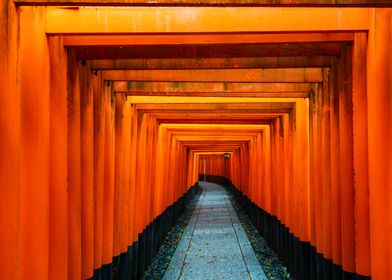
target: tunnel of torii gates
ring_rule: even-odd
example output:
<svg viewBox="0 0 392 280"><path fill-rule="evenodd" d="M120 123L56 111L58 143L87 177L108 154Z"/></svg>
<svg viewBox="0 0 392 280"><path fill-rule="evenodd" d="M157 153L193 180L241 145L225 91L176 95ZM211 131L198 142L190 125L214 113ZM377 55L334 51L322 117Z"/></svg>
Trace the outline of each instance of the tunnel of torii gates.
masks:
<svg viewBox="0 0 392 280"><path fill-rule="evenodd" d="M153 2L140 0L2 0L0 8L0 274L2 279L88 279L115 262L137 244L142 252L147 244L143 232L160 217L160 225L167 223L168 210L204 176L225 182L240 193L248 212L262 224L262 231L296 279L392 279L392 54L392 21L390 0L309 0L245 1L223 0L158 0Z"/></svg>

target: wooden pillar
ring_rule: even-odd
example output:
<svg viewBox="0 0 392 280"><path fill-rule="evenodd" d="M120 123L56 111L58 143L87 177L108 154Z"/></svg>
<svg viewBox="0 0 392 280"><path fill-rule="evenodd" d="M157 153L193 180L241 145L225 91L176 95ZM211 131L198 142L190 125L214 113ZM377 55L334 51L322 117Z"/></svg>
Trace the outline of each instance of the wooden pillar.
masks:
<svg viewBox="0 0 392 280"><path fill-rule="evenodd" d="M49 201L49 279L68 279L68 168L68 164L67 139L68 132L67 113L67 54L60 37L48 37L50 56L50 74L51 78L50 97L50 178Z"/></svg>
<svg viewBox="0 0 392 280"><path fill-rule="evenodd" d="M99 269L102 265L103 232L106 228L103 223L104 207L104 190L105 144L105 109L106 104L105 99L105 90L101 74L96 73L92 78L94 110L94 269Z"/></svg>
<svg viewBox="0 0 392 280"><path fill-rule="evenodd" d="M342 262L343 270L351 273L355 273L355 238L352 238L355 236L354 209L354 191L353 146L353 126L352 103L352 75L351 62L352 48L347 45L343 48L341 56L338 62L339 72L338 76L339 96L340 150L341 197L342 225Z"/></svg>
<svg viewBox="0 0 392 280"><path fill-rule="evenodd" d="M369 188L368 165L368 128L367 109L366 54L367 37L365 33L357 33L355 36L353 52L353 132L354 166L355 210L355 244L356 252L355 257L356 269L356 273L366 276L370 276L371 272L370 265L370 238L369 205Z"/></svg>
<svg viewBox="0 0 392 280"><path fill-rule="evenodd" d="M331 108L330 99L330 80L329 82L330 70L324 67L323 72L322 104L321 119L321 148L322 164L321 168L322 194L322 217L321 215L323 234L322 240L323 244L323 250L322 250L324 258L332 261L332 234L331 205L331 160L330 153L331 155L330 134L330 106ZM326 277L332 277L328 273L330 272L326 270Z"/></svg>
<svg viewBox="0 0 392 280"><path fill-rule="evenodd" d="M319 119L320 105L320 97L321 99L320 90L320 85L316 85L310 95L309 103L310 115L309 113L310 133L310 163L311 161L310 170L310 204L311 208L310 217L311 245L318 248L318 234L321 229L320 224L320 219L316 219L319 211L319 196L320 192L317 191L320 185L320 178L319 174L320 166L320 159L318 151L320 135Z"/></svg>
<svg viewBox="0 0 392 280"><path fill-rule="evenodd" d="M49 57L45 27L45 7L23 7L19 9L20 25L20 46L19 53L21 104L21 195L20 205L21 209L20 219L21 223L21 279L48 279L49 247L49 158L50 120L50 70Z"/></svg>
<svg viewBox="0 0 392 280"><path fill-rule="evenodd" d="M77 280L81 278L81 194L81 159L80 155L81 145L81 140L80 136L81 132L80 127L80 99L79 76L79 70L77 62L71 55L68 60L68 130L68 216L68 278Z"/></svg>
<svg viewBox="0 0 392 280"><path fill-rule="evenodd" d="M289 127L290 125L289 118L288 114L284 114L283 121L283 132L284 136L283 145L283 152L284 172L284 188L283 192L284 210L284 219L281 221L287 226L288 219L289 215L289 199L290 201L289 193L291 174L290 169L291 171L290 166L292 162L290 155L290 148L289 141L290 143Z"/></svg>
<svg viewBox="0 0 392 280"><path fill-rule="evenodd" d="M163 128L160 124L158 131L157 149L156 156L155 178L156 184L156 189L154 199L154 216L158 216L159 214L163 212L164 208L163 203L163 198L165 193L163 189L164 188L163 179L164 164L163 149Z"/></svg>
<svg viewBox="0 0 392 280"><path fill-rule="evenodd" d="M298 192L296 208L298 212L298 231L294 232L301 238L301 241L310 241L310 208L309 202L310 198L309 181L309 105L307 99L297 100L295 112L296 116L295 149L294 154L295 162L294 183L294 187Z"/></svg>
<svg viewBox="0 0 392 280"><path fill-rule="evenodd" d="M137 129L137 152L136 171L135 176L136 174L136 182L135 186L136 190L136 198L135 209L142 209L146 207L145 202L145 180L143 172L145 169L145 157L146 135L146 118L144 114L138 112ZM141 233L144 228L145 224L145 211L136 214L136 234Z"/></svg>
<svg viewBox="0 0 392 280"><path fill-rule="evenodd" d="M0 245L0 275L6 279L19 279L21 276L21 248L20 229L21 215L20 211L21 199L21 126L21 109L20 104L21 100L20 84L17 67L17 57L19 52L17 47L18 29L18 21L16 8L12 1L4 2L0 6L0 51L1 55L0 64L0 167L0 199Z"/></svg>
<svg viewBox="0 0 392 280"><path fill-rule="evenodd" d="M392 149L392 119L391 64L391 9L371 9L371 24L368 37L367 63L368 121L368 140L369 162L369 198L370 220L370 242L371 264L372 279L379 280L392 278L392 266L391 262L392 256L392 238L391 234L392 222L392 159L390 152Z"/></svg>
<svg viewBox="0 0 392 280"><path fill-rule="evenodd" d="M264 130L263 136L264 166L264 170L263 175L264 173L263 194L263 209L269 213L270 213L271 209L271 177L270 179L271 173L270 161L271 155L271 144L270 137L271 139L270 127L269 127ZM242 170L241 166L243 166L241 163L240 168Z"/></svg>
<svg viewBox="0 0 392 280"><path fill-rule="evenodd" d="M129 215L130 217L131 213L129 205L131 197L130 196L130 185L131 147L131 108L129 100L126 99L124 104L123 135L123 146L124 160L123 169L124 167L123 176L123 220L121 230L122 239L121 248L121 252L127 252L128 246L132 244L131 237L128 233L131 231L130 220Z"/></svg>
<svg viewBox="0 0 392 280"><path fill-rule="evenodd" d="M131 229L129 232L132 242L136 242L138 237L136 230L136 219L137 219L136 215L140 215L139 214L136 207L137 200L136 181L136 171L137 149L137 132L138 128L137 123L137 117L136 106L133 104L131 104L129 109L131 114L131 121L130 119L131 125L130 130L131 136L130 147L131 145L130 154L130 189L129 196L130 194L129 207L129 218L130 218L129 222Z"/></svg>
<svg viewBox="0 0 392 280"><path fill-rule="evenodd" d="M122 200L123 198L123 160L124 156L123 151L123 116L125 97L120 93L115 93L115 144L114 167L114 220L113 243L113 256L118 256L121 251L121 225L123 218Z"/></svg>
<svg viewBox="0 0 392 280"><path fill-rule="evenodd" d="M93 95L91 81L91 72L88 64L81 63L79 64L80 94L80 110L81 120L80 124L81 132L81 155L81 204L82 214L81 218L82 250L82 277L84 280L93 276L94 248L94 132Z"/></svg>
<svg viewBox="0 0 392 280"><path fill-rule="evenodd" d="M312 134L312 140L311 144L312 152L312 166L313 166L311 174L311 193L310 191L312 208L311 215L311 230L313 238L311 238L311 244L316 247L317 253L323 253L323 224L321 219L323 210L322 205L322 192L320 191L322 188L322 154L319 152L321 148L322 119L322 85L317 85L311 99L312 105L312 116L311 120L312 128L311 130Z"/></svg>
<svg viewBox="0 0 392 280"><path fill-rule="evenodd" d="M105 100L105 126L104 169L103 210L103 221L104 229L102 237L102 244L103 248L102 259L103 264L108 264L112 263L113 251L113 231L114 223L113 225L114 213L114 138L114 114L115 110L114 103L114 97L111 91L110 83L106 82L104 90Z"/></svg>
<svg viewBox="0 0 392 280"><path fill-rule="evenodd" d="M331 208L331 225L332 259L334 264L338 265L342 265L342 252L341 239L342 234L341 221L342 217L341 206L340 177L341 176L340 169L340 144L339 115L339 94L338 87L336 83L337 79L336 74L336 59L331 70L330 82L331 86L329 97L330 107L330 150L331 172L331 202L330 200ZM333 277L339 277L334 275L337 273L342 273L339 271L333 270Z"/></svg>

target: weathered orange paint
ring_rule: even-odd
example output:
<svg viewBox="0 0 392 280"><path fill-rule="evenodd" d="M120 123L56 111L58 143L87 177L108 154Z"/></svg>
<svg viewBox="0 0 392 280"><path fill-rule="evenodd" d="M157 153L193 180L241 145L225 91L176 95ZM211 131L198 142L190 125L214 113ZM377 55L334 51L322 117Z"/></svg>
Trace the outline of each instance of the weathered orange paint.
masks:
<svg viewBox="0 0 392 280"><path fill-rule="evenodd" d="M194 94L199 93L208 96L207 93L211 93L215 95L222 93L229 94L252 93L260 94L260 96L264 96L263 93L279 94L278 93L290 95L295 98L297 93L307 93L313 89L313 83L248 83L212 82L207 83L193 82L114 82L114 88L116 92L125 92L131 95L141 94L156 94L160 93L166 95L170 93L175 93ZM274 95L269 96L273 97Z"/></svg>
<svg viewBox="0 0 392 280"><path fill-rule="evenodd" d="M354 34L349 32L342 32L338 33L283 33L278 36L275 34L264 33L258 34L248 34L244 33L234 34L215 34L211 35L207 34L182 34L179 36L176 34L156 34L155 36L134 34L132 35L111 35L101 36L97 35L83 36L75 36L67 35L63 37L65 46L99 46L103 45L108 46L113 46L156 45L158 41L162 45L197 45L220 44L236 44L252 42L253 44L268 43L274 43L329 42L336 42L341 41L345 42L354 40Z"/></svg>
<svg viewBox="0 0 392 280"><path fill-rule="evenodd" d="M136 191L136 178L135 174L136 170L137 141L137 115L135 105L131 104L129 109L131 114L130 119L131 130L130 128L131 139L130 160L130 187L129 196L130 194L129 203L129 223L130 227L129 234L131 239L131 243L137 241L136 222L137 217L138 213L136 206L136 200L137 202L136 196L137 192Z"/></svg>
<svg viewBox="0 0 392 280"><path fill-rule="evenodd" d="M353 49L353 128L354 170L355 204L355 220L356 266L356 270L358 274L369 276L371 275L370 260L370 232L369 209L369 186L368 163L368 141L367 98L366 60L367 38L364 34L356 34Z"/></svg>
<svg viewBox="0 0 392 280"><path fill-rule="evenodd" d="M391 99L391 67L390 52L392 36L391 33L391 9L372 9L371 14L371 24L368 39L367 60L368 124L368 132L369 200L370 222L370 238L371 270L373 279L377 280L386 279L391 279L392 241L391 233L392 219L391 205L392 173L391 171L392 165L390 153L392 140L391 137L391 121L392 116Z"/></svg>
<svg viewBox="0 0 392 280"><path fill-rule="evenodd" d="M261 57L221 58L167 58L155 59L151 58L129 59L114 59L92 60L90 61L93 69L103 70L148 69L165 69L169 70L174 69L219 69L264 68L280 68L287 67L292 68L301 67L326 67L331 65L331 58L327 56L311 56L307 57L299 56L289 56L287 57ZM105 36L100 36L97 38L105 38Z"/></svg>
<svg viewBox="0 0 392 280"><path fill-rule="evenodd" d="M119 81L163 81L186 82L268 82L303 83L322 82L322 72L320 68L267 68L265 69L202 69L182 70L174 69L170 71L162 70L119 70L103 71L104 78L108 80Z"/></svg>
<svg viewBox="0 0 392 280"><path fill-rule="evenodd" d="M67 141L68 157L68 235L68 277L71 279L80 279L82 271L81 260L81 189L81 159L80 155L81 151L80 107L79 67L76 60L69 56L68 61L68 118L68 137Z"/></svg>
<svg viewBox="0 0 392 280"><path fill-rule="evenodd" d="M336 74L332 74L330 77L330 91L329 95L330 109L330 147L331 151L330 155L331 161L331 217L332 221L331 225L332 255L332 259L333 263L340 265L342 264L342 256L341 235L342 231L341 226L341 218L342 214L341 209L340 175L340 150L339 111L339 97L337 93L337 88L336 84L337 80ZM337 68L333 68L334 71Z"/></svg>
<svg viewBox="0 0 392 280"><path fill-rule="evenodd" d="M79 66L80 92L80 108L81 119L80 126L81 132L81 181L81 210L82 214L81 218L82 250L82 278L85 279L92 277L93 273L94 251L94 144L94 127L93 94L91 80L91 71L89 71L89 64Z"/></svg>
<svg viewBox="0 0 392 280"><path fill-rule="evenodd" d="M323 69L322 105L321 118L322 121L321 126L321 152L322 162L321 171L322 183L321 188L323 197L321 206L322 208L322 216L321 214L323 233L323 256L332 261L332 232L331 203L331 157L330 159L331 152L330 135L331 131L330 124L330 110L331 106L330 99L330 86L329 77L330 73L329 69Z"/></svg>
<svg viewBox="0 0 392 280"><path fill-rule="evenodd" d="M111 88L106 84L104 89L105 101L105 145L104 168L104 186L103 195L104 199L103 223L106 226L103 232L102 241L103 247L102 260L103 264L109 264L112 262L113 252L114 210L114 181L115 167L114 163L115 151L115 136L114 131L115 111L114 96L112 96Z"/></svg>
<svg viewBox="0 0 392 280"><path fill-rule="evenodd" d="M124 174L123 163L124 158L123 149L123 121L124 107L125 97L121 94L115 94L115 135L114 137L115 141L114 145L115 149L114 162L114 221L113 244L113 256L118 256L121 252L121 242L122 244L121 236L121 232L123 213L122 203L123 195L123 172Z"/></svg>
<svg viewBox="0 0 392 280"><path fill-rule="evenodd" d="M298 199L296 207L299 213L298 234L303 241L310 241L310 210L309 201L310 197L309 182L309 123L308 119L309 111L309 107L308 100L304 99L297 102L295 114L296 123L295 127L296 131L295 140L294 160L296 165L293 179L294 185L298 190ZM294 229L294 234L296 233Z"/></svg>
<svg viewBox="0 0 392 280"><path fill-rule="evenodd" d="M19 235L21 226L21 142L21 110L20 103L21 101L20 84L18 76L18 64L19 50L16 48L18 35L18 17L16 9L12 2L11 1L0 4L0 52L2 56L0 60L0 168L0 258L0 272L3 277L9 279L14 278L18 279L21 275L21 240Z"/></svg>
<svg viewBox="0 0 392 280"><path fill-rule="evenodd" d="M80 7L76 9L63 9L49 6L46 10L46 32L50 34L68 34L72 33L89 34L107 33L111 34L120 33L194 33L253 32L307 32L330 31L361 31L369 29L369 9L320 8L293 9L281 7L277 8L265 7L261 8L247 7L198 7L191 9L184 7L172 7L165 9L158 7L134 7L108 8ZM217 21L216 18L225 18L225 21ZM167 19L165 24L161 24L163 18ZM278 18L286 20L275 20ZM102 18L107 19L102 22Z"/></svg>
<svg viewBox="0 0 392 280"><path fill-rule="evenodd" d="M311 160L310 193L311 205L312 209L310 218L311 220L311 244L316 247L318 253L322 253L323 244L322 239L322 226L320 216L322 216L322 198L320 190L322 185L321 176L321 153L319 152L321 143L321 121L322 99L322 87L317 87L310 100L310 106L311 112L309 121L311 125L310 147L311 151L310 162Z"/></svg>
<svg viewBox="0 0 392 280"><path fill-rule="evenodd" d="M69 213L68 208L68 156L67 149L63 149L67 146L67 136L68 132L67 113L67 55L63 47L61 38L48 38L48 42L50 55L50 122L50 154L49 219L49 279L68 279L68 217Z"/></svg>
<svg viewBox="0 0 392 280"><path fill-rule="evenodd" d="M103 231L107 229L103 226L104 204L104 193L105 151L105 113L106 107L104 86L101 75L93 76L92 77L93 102L94 108L94 181L94 264L93 268L96 269L100 268L102 264Z"/></svg>
<svg viewBox="0 0 392 280"><path fill-rule="evenodd" d="M355 236L354 203L354 179L353 156L353 151L352 106L352 83L343 81L352 81L352 71L351 64L344 63L347 61L351 61L352 49L349 47L342 51L342 58L337 62L340 69L338 80L339 104L339 116L340 138L340 175L341 181L340 188L341 194L342 228L342 266L345 271L351 272L355 272L355 238L352 237Z"/></svg>
<svg viewBox="0 0 392 280"><path fill-rule="evenodd" d="M121 248L121 252L126 252L129 245L133 244L129 233L132 229L130 226L130 220L129 216L131 213L129 206L130 200L130 163L131 137L131 116L130 103L125 100L124 108L123 112L124 116L123 123L123 151L124 155L123 172L123 209L123 216L121 228L121 241L122 239Z"/></svg>
<svg viewBox="0 0 392 280"><path fill-rule="evenodd" d="M48 279L49 263L49 180L50 108L50 67L47 41L44 31L44 24L45 8L38 7L34 8L19 8L19 21L20 42L19 53L19 78L21 97L20 103L21 109L21 197L20 205L21 209L20 217L21 225L20 231L21 243L21 279ZM34 65L34 72L29 68Z"/></svg>

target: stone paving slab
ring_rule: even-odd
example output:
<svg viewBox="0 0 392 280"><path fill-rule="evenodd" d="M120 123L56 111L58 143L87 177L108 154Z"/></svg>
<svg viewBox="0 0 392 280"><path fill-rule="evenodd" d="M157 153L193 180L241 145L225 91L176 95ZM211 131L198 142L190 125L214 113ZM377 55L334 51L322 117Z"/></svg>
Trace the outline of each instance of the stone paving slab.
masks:
<svg viewBox="0 0 392 280"><path fill-rule="evenodd" d="M201 182L203 192L195 209L169 266L163 278L165 280L173 280L178 279L185 280L189 279L196 280L217 280L221 279L230 280L254 279L261 280L267 279L265 274L257 259L249 240L239 221L238 217L224 188L216 184Z"/></svg>

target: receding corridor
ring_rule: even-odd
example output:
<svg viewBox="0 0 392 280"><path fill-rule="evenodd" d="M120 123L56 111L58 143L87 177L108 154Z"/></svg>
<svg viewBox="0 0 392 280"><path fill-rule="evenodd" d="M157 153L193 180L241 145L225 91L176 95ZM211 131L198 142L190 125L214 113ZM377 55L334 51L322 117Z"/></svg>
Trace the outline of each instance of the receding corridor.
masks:
<svg viewBox="0 0 392 280"><path fill-rule="evenodd" d="M7 280L140 280L147 275L149 280L164 279L258 279L353 280L392 280L392 0L0 0L0 276Z"/></svg>

